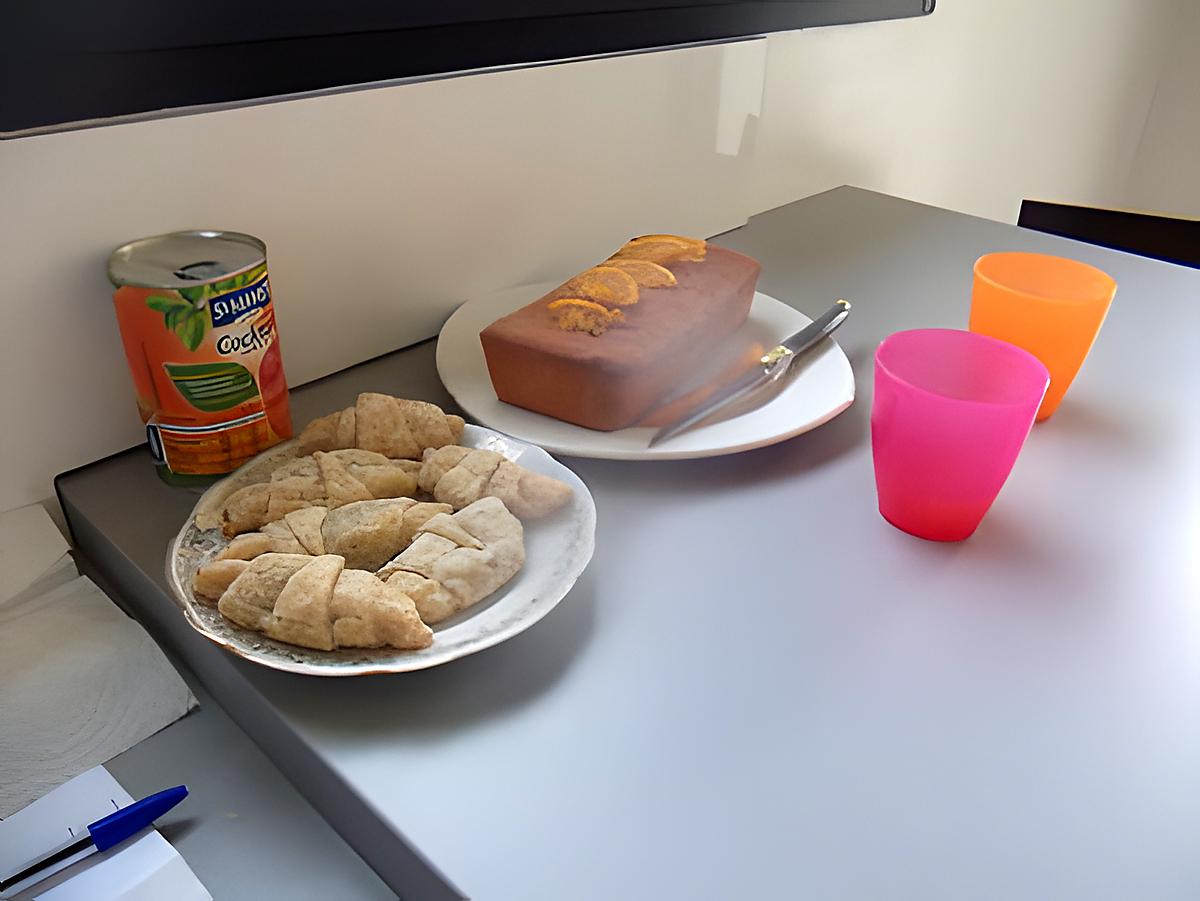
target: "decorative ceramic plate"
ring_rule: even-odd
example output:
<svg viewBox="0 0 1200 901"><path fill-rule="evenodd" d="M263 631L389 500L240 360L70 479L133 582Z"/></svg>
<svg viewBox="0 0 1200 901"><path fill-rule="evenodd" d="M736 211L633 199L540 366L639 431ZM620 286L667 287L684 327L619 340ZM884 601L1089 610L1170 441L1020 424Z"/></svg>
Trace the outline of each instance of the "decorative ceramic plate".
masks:
<svg viewBox="0 0 1200 901"><path fill-rule="evenodd" d="M485 600L433 626L434 640L430 647L414 651L345 649L326 652L289 645L231 624L211 605L198 601L191 590L192 580L198 567L210 561L229 543L219 529L201 530L195 526L195 510L172 543L167 555L166 576L175 598L187 620L198 632L232 653L271 668L310 675L351 676L412 671L436 666L498 644L532 626L561 601L590 561L593 552L596 512L590 492L579 478L542 449L477 426L467 425L462 440L464 446L493 450L525 467L567 483L573 490L572 502L547 518L525 522L526 564L513 579ZM266 453L286 456L290 441ZM206 502L202 495L196 509Z"/></svg>
<svg viewBox="0 0 1200 901"><path fill-rule="evenodd" d="M713 418L652 448L647 445L656 428L638 427L609 432L591 430L501 402L494 394L478 335L489 323L553 289L554 283L512 289L465 303L452 314L439 334L436 358L440 377L455 400L473 418L500 431L563 455L609 459L684 459L731 454L783 441L824 424L851 405L855 394L853 371L842 349L829 337L794 366L782 384L769 390L768 397L751 398L748 404L721 411ZM810 323L810 317L761 292L756 292L747 321L737 338L769 348Z"/></svg>

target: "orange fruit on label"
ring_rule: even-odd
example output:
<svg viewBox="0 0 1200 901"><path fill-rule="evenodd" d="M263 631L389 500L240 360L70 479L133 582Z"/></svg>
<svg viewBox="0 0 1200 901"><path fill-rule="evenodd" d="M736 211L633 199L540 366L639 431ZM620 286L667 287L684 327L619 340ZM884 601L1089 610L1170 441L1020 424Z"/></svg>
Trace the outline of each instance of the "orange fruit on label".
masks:
<svg viewBox="0 0 1200 901"><path fill-rule="evenodd" d="M613 259L606 262L604 268L617 268L633 277L638 286L644 288L664 287L675 285L677 281L673 273L657 263L648 260L632 259Z"/></svg>
<svg viewBox="0 0 1200 901"><path fill-rule="evenodd" d="M585 271L568 281L563 287L573 296L612 306L625 306L637 303L639 295L638 284L633 276L617 268L605 266L597 266Z"/></svg>
<svg viewBox="0 0 1200 901"><path fill-rule="evenodd" d="M610 309L598 303L581 298L561 298L550 303L547 308L558 313L558 325L561 330L588 332L594 336L600 336L610 325L624 320L624 314L618 309Z"/></svg>

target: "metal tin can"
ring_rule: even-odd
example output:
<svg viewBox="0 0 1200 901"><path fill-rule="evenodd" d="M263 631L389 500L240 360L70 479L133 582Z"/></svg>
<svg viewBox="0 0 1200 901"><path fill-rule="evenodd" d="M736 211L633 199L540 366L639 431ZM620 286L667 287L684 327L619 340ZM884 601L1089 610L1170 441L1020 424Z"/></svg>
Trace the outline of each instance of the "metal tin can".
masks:
<svg viewBox="0 0 1200 901"><path fill-rule="evenodd" d="M203 230L172 233L131 242L113 251L108 262L108 277L115 287L114 302L124 350L133 377L138 407L160 475L171 483L209 482L231 471L256 454L292 436L286 380L282 366L263 241L241 233Z"/></svg>

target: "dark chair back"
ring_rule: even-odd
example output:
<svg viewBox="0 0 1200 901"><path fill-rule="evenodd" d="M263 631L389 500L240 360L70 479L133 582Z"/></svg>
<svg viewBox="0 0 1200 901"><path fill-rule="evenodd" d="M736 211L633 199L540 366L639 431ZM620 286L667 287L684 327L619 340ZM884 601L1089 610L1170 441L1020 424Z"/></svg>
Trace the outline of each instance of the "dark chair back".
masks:
<svg viewBox="0 0 1200 901"><path fill-rule="evenodd" d="M1195 268L1200 268L1200 220L1155 213L1094 208L1026 199L1022 203L1017 225L1022 227Z"/></svg>

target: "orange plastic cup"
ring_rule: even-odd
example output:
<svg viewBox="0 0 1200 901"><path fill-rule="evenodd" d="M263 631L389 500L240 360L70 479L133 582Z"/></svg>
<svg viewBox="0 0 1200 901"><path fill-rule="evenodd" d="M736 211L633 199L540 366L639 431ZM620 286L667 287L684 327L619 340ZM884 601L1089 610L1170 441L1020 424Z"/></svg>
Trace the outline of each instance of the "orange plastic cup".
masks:
<svg viewBox="0 0 1200 901"><path fill-rule="evenodd" d="M1081 262L1056 256L1019 252L985 254L975 262L969 330L1009 342L1034 354L1047 367L1052 380L1036 416L1037 422L1049 418L1057 408L1094 343L1116 291L1116 281L1102 270Z"/></svg>

